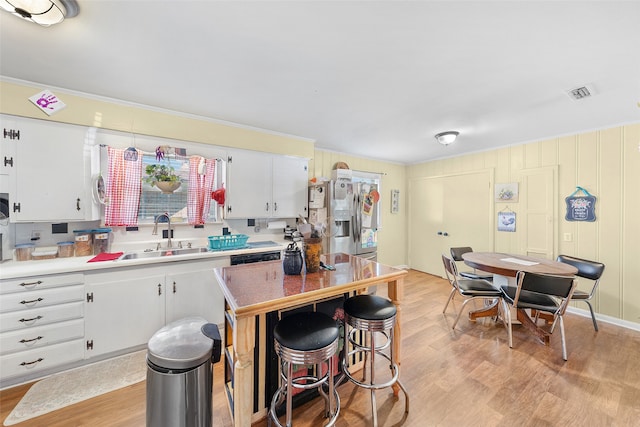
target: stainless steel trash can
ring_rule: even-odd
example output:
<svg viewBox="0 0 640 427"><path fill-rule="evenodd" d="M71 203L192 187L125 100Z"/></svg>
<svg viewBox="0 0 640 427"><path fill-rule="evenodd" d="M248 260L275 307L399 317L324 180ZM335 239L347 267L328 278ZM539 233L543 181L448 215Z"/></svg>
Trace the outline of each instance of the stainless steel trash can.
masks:
<svg viewBox="0 0 640 427"><path fill-rule="evenodd" d="M146 396L146 427L211 427L212 419L212 364L220 359L221 344L219 331L216 325L207 323L205 319L198 317L189 317L171 323L156 332L148 342Z"/></svg>

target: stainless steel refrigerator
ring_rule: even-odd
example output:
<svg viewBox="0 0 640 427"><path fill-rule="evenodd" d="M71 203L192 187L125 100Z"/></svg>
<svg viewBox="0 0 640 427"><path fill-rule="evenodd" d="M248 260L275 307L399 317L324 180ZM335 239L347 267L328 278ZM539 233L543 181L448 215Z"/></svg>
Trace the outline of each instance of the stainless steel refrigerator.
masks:
<svg viewBox="0 0 640 427"><path fill-rule="evenodd" d="M379 201L378 185L373 182L356 182L348 180L334 180L309 186L309 221L316 229L321 228L323 232L323 249L325 253L336 253L341 252L359 256L376 261L377 257L377 238Z"/></svg>

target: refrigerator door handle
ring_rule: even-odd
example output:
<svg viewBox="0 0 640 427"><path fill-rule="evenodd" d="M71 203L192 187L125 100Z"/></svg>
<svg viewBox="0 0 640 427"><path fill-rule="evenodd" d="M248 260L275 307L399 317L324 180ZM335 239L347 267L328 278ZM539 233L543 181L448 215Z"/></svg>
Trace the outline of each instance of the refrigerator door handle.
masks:
<svg viewBox="0 0 640 427"><path fill-rule="evenodd" d="M355 195L356 200L354 216L355 220L355 225L356 227L354 235L356 243L359 243L361 238L361 222L360 203L361 203L359 191L356 196Z"/></svg>
<svg viewBox="0 0 640 427"><path fill-rule="evenodd" d="M358 240L359 231L358 220L358 202L357 198L358 196L354 191L353 199L353 203L352 207L353 209L352 222L353 238L354 244L357 244Z"/></svg>

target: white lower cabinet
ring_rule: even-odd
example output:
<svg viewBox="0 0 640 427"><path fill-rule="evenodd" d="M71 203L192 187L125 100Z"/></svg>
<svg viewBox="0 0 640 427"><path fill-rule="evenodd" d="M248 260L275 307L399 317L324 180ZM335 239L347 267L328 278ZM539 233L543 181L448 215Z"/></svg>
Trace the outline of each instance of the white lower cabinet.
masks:
<svg viewBox="0 0 640 427"><path fill-rule="evenodd" d="M41 377L69 367L84 364L84 360L110 354L123 353L130 349L144 346L155 332L168 323L184 317L199 316L217 324L224 322L224 298L215 277L214 268L229 265L229 256L212 259L174 262L143 266L116 268L84 273L55 274L13 279L0 280L0 388Z"/></svg>
<svg viewBox="0 0 640 427"><path fill-rule="evenodd" d="M75 273L37 276L0 281L0 386L34 378L52 372L58 367L84 360L84 275Z"/></svg>
<svg viewBox="0 0 640 427"><path fill-rule="evenodd" d="M147 267L145 268L122 268L101 273L87 273L85 277L87 293L85 319L86 356L89 358L145 344L154 332L164 324L164 308L165 296L163 267Z"/></svg>
<svg viewBox="0 0 640 427"><path fill-rule="evenodd" d="M222 324L224 315L224 298L216 281L213 268L229 264L229 257L223 257L212 260L173 262L149 266L122 268L107 271L86 274L87 297L86 310L86 334L87 358L107 354L145 345L154 333L168 322L189 316L202 316L210 322Z"/></svg>
<svg viewBox="0 0 640 427"><path fill-rule="evenodd" d="M189 316L199 316L205 318L209 323L224 324L224 298L216 280L213 268L229 266L229 257L224 257L223 259L211 261L194 263L183 263L176 265L176 268L170 268L166 278L167 289L165 314L167 323Z"/></svg>
<svg viewBox="0 0 640 427"><path fill-rule="evenodd" d="M14 377L25 377L69 363L82 360L84 355L84 341L79 339L20 352L4 355L0 359L0 369L3 379Z"/></svg>

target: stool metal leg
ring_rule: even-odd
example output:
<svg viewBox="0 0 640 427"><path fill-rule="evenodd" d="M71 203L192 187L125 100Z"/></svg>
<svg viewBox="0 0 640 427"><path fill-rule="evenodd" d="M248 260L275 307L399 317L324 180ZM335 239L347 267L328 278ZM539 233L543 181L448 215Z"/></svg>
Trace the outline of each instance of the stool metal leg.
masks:
<svg viewBox="0 0 640 427"><path fill-rule="evenodd" d="M338 393L334 383L333 372L335 369L335 364L333 356L325 357L325 361L316 363L316 375L307 375L294 379L293 376L293 370L294 362L287 360L281 360L281 365L280 386L273 396L268 414L268 426L274 424L278 427L292 427L292 392L294 388L301 388L306 389L317 388L319 392L323 397L325 401L325 417L330 418L325 427L331 427L335 425L340 411L340 401ZM281 405L285 400L286 408L286 424L283 426L280 422L277 415L276 408ZM322 368L325 362L328 369L326 373L322 376ZM324 391L323 386L328 385L328 393ZM326 349L326 351L335 351L335 349ZM337 348L337 342L335 342L335 348ZM300 383L300 381L305 381L305 383Z"/></svg>
<svg viewBox="0 0 640 427"><path fill-rule="evenodd" d="M375 334L376 333L372 332L368 335L370 336L370 360L370 383L372 386L375 385L375 355L376 351L375 340ZM375 388L371 387L371 400L373 419L373 426L377 427L377 408L375 392Z"/></svg>
<svg viewBox="0 0 640 427"><path fill-rule="evenodd" d="M286 398L286 427L291 427L292 419L292 408L293 374L293 363L287 363L287 375Z"/></svg>
<svg viewBox="0 0 640 427"><path fill-rule="evenodd" d="M409 397L408 393L406 389L401 382L399 378L396 381L396 383L400 388L405 396L405 414L408 414L409 410ZM397 370L398 369L397 364L394 363L394 350L393 346L391 346L390 351L391 360L390 369L393 370L395 365ZM390 332L390 335L393 336L394 332L393 327Z"/></svg>
<svg viewBox="0 0 640 427"><path fill-rule="evenodd" d="M334 381L334 377L333 373L335 366L334 367L335 362L333 357L329 358L328 375L329 387L328 400L328 410L326 414L326 418L331 418L335 414L336 410L336 404L339 400L335 386ZM335 392L331 393L332 389ZM322 387L319 388L322 389Z"/></svg>
<svg viewBox="0 0 640 427"><path fill-rule="evenodd" d="M325 417L329 412L330 414L330 393L325 392L324 387L318 387L319 394L321 395L324 401L325 407ZM319 378L321 371L322 373L322 364L317 364L316 367L316 371Z"/></svg>
<svg viewBox="0 0 640 427"><path fill-rule="evenodd" d="M356 385L370 390L373 426L377 427L378 422L375 390L389 387L397 384L405 397L405 415L409 410L409 394L399 379L399 366L395 362L392 341L394 331L393 322L395 318L386 320L385 325L370 323L362 319L351 319L347 316L345 320L344 357L342 361L343 367L343 374ZM375 365L377 355L381 356L389 361L389 368L391 372L391 379L382 383L376 383ZM362 352L364 361L362 381L357 380L349 371L351 356ZM357 332L365 332L365 343L359 343L356 338ZM386 341L381 344L377 344L376 333L381 334ZM389 354L383 352L389 347ZM368 370L369 381L366 380ZM350 344L352 349L348 350Z"/></svg>

